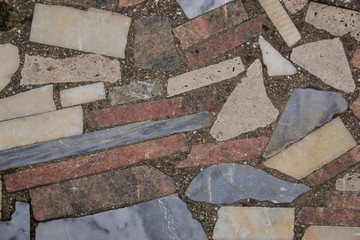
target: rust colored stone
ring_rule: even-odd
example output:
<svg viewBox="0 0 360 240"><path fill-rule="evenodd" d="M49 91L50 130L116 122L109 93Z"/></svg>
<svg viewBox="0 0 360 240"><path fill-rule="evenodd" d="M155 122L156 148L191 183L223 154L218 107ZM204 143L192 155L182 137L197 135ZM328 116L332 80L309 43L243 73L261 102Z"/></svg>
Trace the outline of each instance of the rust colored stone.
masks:
<svg viewBox="0 0 360 240"><path fill-rule="evenodd" d="M187 159L179 163L175 168L181 168L197 166L202 165L207 165L247 160L257 158L262 151L266 145L269 139L268 137L260 137L258 138L252 138L246 139L232 140L224 142L216 143L211 143L196 145L193 146L189 155Z"/></svg>
<svg viewBox="0 0 360 240"><path fill-rule="evenodd" d="M354 67L359 68L360 68L360 49L358 49L354 54L353 59L352 57L351 63Z"/></svg>
<svg viewBox="0 0 360 240"><path fill-rule="evenodd" d="M305 208L299 212L298 216L298 220L300 224L312 225L333 226L344 226L355 227L360 226L360 210L348 209L343 209L321 208Z"/></svg>
<svg viewBox="0 0 360 240"><path fill-rule="evenodd" d="M145 1L146 0L119 0L119 8L131 6L138 4L139 4Z"/></svg>
<svg viewBox="0 0 360 240"><path fill-rule="evenodd" d="M357 116L360 120L360 97L356 99L353 103L350 108L351 108L355 116Z"/></svg>
<svg viewBox="0 0 360 240"><path fill-rule="evenodd" d="M186 136L183 134L150 141L125 147L117 148L104 152L92 154L88 156L80 157L39 167L6 175L4 177L6 189L8 192L12 192L44 185L83 176L120 167L137 163L142 161L164 157L176 153L188 151Z"/></svg>
<svg viewBox="0 0 360 240"><path fill-rule="evenodd" d="M104 173L71 180L41 187L30 189L30 194L33 212L35 219L39 221L82 214L88 214L93 212L121 206L125 204L134 204L142 201L146 201L161 197L175 193L176 189L173 179L151 166L140 166L123 170L111 171Z"/></svg>
<svg viewBox="0 0 360 240"><path fill-rule="evenodd" d="M335 208L342 208L355 209L359 209L360 211L360 192L330 192L329 194L329 198L328 207Z"/></svg>

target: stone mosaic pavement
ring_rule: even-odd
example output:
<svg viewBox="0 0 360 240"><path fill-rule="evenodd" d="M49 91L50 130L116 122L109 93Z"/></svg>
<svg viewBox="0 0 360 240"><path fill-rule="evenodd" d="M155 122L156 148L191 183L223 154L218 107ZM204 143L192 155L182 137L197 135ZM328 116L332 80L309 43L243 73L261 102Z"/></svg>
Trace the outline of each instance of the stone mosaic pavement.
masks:
<svg viewBox="0 0 360 240"><path fill-rule="evenodd" d="M0 0L0 172L1 178L0 239L124 239L141 240L149 239L198 240L202 239L233 240L237 239L276 240L294 239L311 240L345 240L360 239L360 76L360 2L353 0L319 1L297 0L214 0L48 0L34 1Z"/></svg>

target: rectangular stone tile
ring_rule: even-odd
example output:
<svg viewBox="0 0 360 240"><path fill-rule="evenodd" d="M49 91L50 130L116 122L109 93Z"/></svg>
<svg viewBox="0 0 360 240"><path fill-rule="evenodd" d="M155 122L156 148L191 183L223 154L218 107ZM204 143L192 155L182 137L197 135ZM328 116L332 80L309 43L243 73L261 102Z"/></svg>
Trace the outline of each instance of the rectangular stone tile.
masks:
<svg viewBox="0 0 360 240"><path fill-rule="evenodd" d="M237 27L228 31L205 43L201 45L195 49L191 51L186 53L189 68L193 68L204 65L213 59L229 51L234 48L239 46L263 33L263 26L269 23L266 15L261 15L241 24Z"/></svg>
<svg viewBox="0 0 360 240"><path fill-rule="evenodd" d="M357 147L348 152L336 159L332 161L320 169L316 171L310 175L306 178L307 183L313 186L321 184L325 182L331 178L334 177L343 171L355 164L359 162L360 162L360 148L358 145Z"/></svg>
<svg viewBox="0 0 360 240"><path fill-rule="evenodd" d="M341 191L355 191L360 192L360 173L347 173L343 178L337 179L336 184L336 190Z"/></svg>
<svg viewBox="0 0 360 240"><path fill-rule="evenodd" d="M196 18L186 23L175 28L174 31L175 36L178 38L183 48L185 49L205 39L206 39L212 35L234 26L248 19L248 16L243 5L242 1L234 1L224 6L217 8L210 12Z"/></svg>
<svg viewBox="0 0 360 240"><path fill-rule="evenodd" d="M360 120L360 97L356 99L351 106L352 107L350 107L356 117L357 116Z"/></svg>
<svg viewBox="0 0 360 240"><path fill-rule="evenodd" d="M83 133L83 113L81 107L74 107L46 113L20 118L0 122L0 150L3 150L31 144L38 142L42 142L71 136Z"/></svg>
<svg viewBox="0 0 360 240"><path fill-rule="evenodd" d="M195 0L197 1L189 0L176 0L177 2L183 10L188 18L191 19L196 17L205 13L221 6L229 2L234 1L232 0L214 0L210 1L206 0Z"/></svg>
<svg viewBox="0 0 360 240"><path fill-rule="evenodd" d="M171 135L176 133L180 133L199 129L209 127L211 123L208 111L172 119L162 120L154 122L141 122L104 130L92 132L84 134L32 145L0 152L0 171L12 167L17 167L44 162L60 158L109 148L153 139Z"/></svg>
<svg viewBox="0 0 360 240"><path fill-rule="evenodd" d="M106 127L142 121L183 115L201 111L210 110L214 109L215 105L215 101L213 97L209 95L198 95L196 96L190 96L159 100L136 104L120 106L109 108L93 110L86 113L86 117L89 123L93 128Z"/></svg>
<svg viewBox="0 0 360 240"><path fill-rule="evenodd" d="M245 68L240 57L236 57L236 58L224 61L217 64L211 65L207 67L185 73L172 78L168 79L167 91L169 96L173 96L199 88L213 84L236 76L245 70Z"/></svg>
<svg viewBox="0 0 360 240"><path fill-rule="evenodd" d="M164 157L173 154L188 151L188 148L185 134L182 134L137 144L105 151L103 152L92 154L87 156L74 158L66 161L58 162L44 166L34 168L27 170L5 175L4 179L7 192L12 192L44 185L87 175L137 163L142 161Z"/></svg>
<svg viewBox="0 0 360 240"><path fill-rule="evenodd" d="M106 98L105 88L104 87L104 83L100 82L101 83L96 83L88 85L81 86L69 89L61 90L60 92L61 106L66 107L83 104L95 101L102 100Z"/></svg>
<svg viewBox="0 0 360 240"><path fill-rule="evenodd" d="M115 11L118 5L118 0L72 0L44 0L44 2L59 5L64 5L62 4L69 5L83 7L92 7L104 9L108 10Z"/></svg>
<svg viewBox="0 0 360 240"><path fill-rule="evenodd" d="M115 57L124 58L128 32L131 20L129 17L112 12L108 12L103 10L91 8L87 11L84 11L73 8L61 6L53 6L36 3L32 23L30 37L30 41L67 48L83 51L96 53Z"/></svg>
<svg viewBox="0 0 360 240"><path fill-rule="evenodd" d="M311 133L301 140L269 159L263 164L267 167L273 168L297 179L302 179L331 161L340 156L357 145L351 134L346 128L344 124L340 118L336 118L315 131Z"/></svg>
<svg viewBox="0 0 360 240"><path fill-rule="evenodd" d="M40 113L48 112L56 110L56 107L53 98L53 87L54 86L50 85L23 92L6 98L0 99L0 121L21 117L32 115Z"/></svg>
<svg viewBox="0 0 360 240"><path fill-rule="evenodd" d="M303 240L341 240L339 239L346 240L359 240L360 232L360 228L358 227L341 227L321 226L310 226L306 231L302 239Z"/></svg>
<svg viewBox="0 0 360 240"><path fill-rule="evenodd" d="M328 207L333 208L341 208L356 209L360 210L360 193L358 192L339 192L335 191L333 192L329 192L329 196Z"/></svg>
<svg viewBox="0 0 360 240"><path fill-rule="evenodd" d="M120 206L126 204L134 204L143 201L150 200L175 193L176 189L173 179L151 166L141 166L128 169L113 171L72 180L32 189L29 190L33 212L36 220L41 221L61 217L71 216L77 214L88 214L92 212Z"/></svg>
<svg viewBox="0 0 360 240"><path fill-rule="evenodd" d="M308 207L300 211L297 218L300 224L313 225L336 226L343 226L356 227L360 226L360 210L348 209L343 209L321 208L312 208Z"/></svg>

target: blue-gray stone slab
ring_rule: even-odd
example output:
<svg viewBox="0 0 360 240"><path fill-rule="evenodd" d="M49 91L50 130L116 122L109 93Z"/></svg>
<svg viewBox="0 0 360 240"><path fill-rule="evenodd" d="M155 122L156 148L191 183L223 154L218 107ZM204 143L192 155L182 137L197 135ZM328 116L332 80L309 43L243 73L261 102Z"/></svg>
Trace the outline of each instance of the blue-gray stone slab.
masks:
<svg viewBox="0 0 360 240"><path fill-rule="evenodd" d="M12 216L12 217L11 221L0 221L0 239L5 240L30 240L30 218L29 205L28 203L20 202L16 202L15 211Z"/></svg>
<svg viewBox="0 0 360 240"><path fill-rule="evenodd" d="M177 0L177 2L183 10L188 18L191 19L210 11L234 0Z"/></svg>
<svg viewBox="0 0 360 240"><path fill-rule="evenodd" d="M270 175L263 171L247 165L235 164L234 163L228 164L223 164L215 165L208 168L199 174L190 184L185 194L192 200L220 204L229 204L240 200L249 198L261 201L270 201L276 203L289 203L305 192L309 191L309 189L306 185L287 182Z"/></svg>
<svg viewBox="0 0 360 240"><path fill-rule="evenodd" d="M282 114L278 124L264 152L264 157L270 157L282 150L288 145L302 138L317 127L322 125L331 120L334 114L341 113L347 109L347 103L341 94L328 91L322 91L311 89L304 89L296 88L293 92Z"/></svg>
<svg viewBox="0 0 360 240"><path fill-rule="evenodd" d="M205 240L207 238L199 222L193 219L191 214L184 202L180 200L176 194L159 199L147 202L121 209L113 210L84 217L63 219L40 223L36 230L36 240L63 239L90 240L110 240L114 239L133 240Z"/></svg>
<svg viewBox="0 0 360 240"><path fill-rule="evenodd" d="M151 122L141 122L94 132L46 142L8 150L0 152L0 170L44 162L60 158L118 146L162 137L178 133L196 130L202 128L209 127L211 123L208 112L202 112L196 114L170 119Z"/></svg>

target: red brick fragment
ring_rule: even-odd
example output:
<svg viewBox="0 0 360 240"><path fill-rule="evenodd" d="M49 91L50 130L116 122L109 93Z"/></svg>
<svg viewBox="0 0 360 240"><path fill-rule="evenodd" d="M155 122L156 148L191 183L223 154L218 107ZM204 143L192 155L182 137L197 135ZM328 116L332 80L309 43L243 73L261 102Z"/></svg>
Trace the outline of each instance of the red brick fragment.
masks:
<svg viewBox="0 0 360 240"><path fill-rule="evenodd" d="M176 153L188 151L186 136L183 134L150 141L125 147L117 148L104 152L97 153L82 157L74 158L67 161L59 162L44 166L39 167L6 175L4 177L7 192L12 192L44 185L83 176L107 170L129 165L143 161L168 156Z"/></svg>
<svg viewBox="0 0 360 240"><path fill-rule="evenodd" d="M360 192L330 192L329 194L329 198L328 207L335 208L342 208L355 209L359 209L360 211Z"/></svg>
<svg viewBox="0 0 360 240"><path fill-rule="evenodd" d="M348 209L342 209L320 208L305 208L299 212L297 220L302 224L310 225L333 226L343 226L356 227L360 226L360 210Z"/></svg>
<svg viewBox="0 0 360 240"><path fill-rule="evenodd" d="M180 162L176 167L177 168L194 167L192 166L207 165L231 162L238 161L242 161L257 158L262 151L266 145L269 139L268 137L260 137L258 138L252 138L246 139L232 140L224 142L216 143L211 143L196 145L192 146L191 152L186 160Z"/></svg>
<svg viewBox="0 0 360 240"><path fill-rule="evenodd" d="M353 103L350 108L351 108L355 116L357 116L360 120L360 97L356 99Z"/></svg>
<svg viewBox="0 0 360 240"><path fill-rule="evenodd" d="M106 127L148 120L179 116L204 111L215 109L215 99L209 95L198 95L196 96L188 96L159 100L136 104L127 105L95 110L85 113L87 119L89 123L93 128Z"/></svg>
<svg viewBox="0 0 360 240"><path fill-rule="evenodd" d="M119 0L119 8L131 6L144 2L146 0Z"/></svg>
<svg viewBox="0 0 360 240"><path fill-rule="evenodd" d="M360 68L360 49L358 49L354 54L353 59L352 57L351 63L354 67L359 68Z"/></svg>

